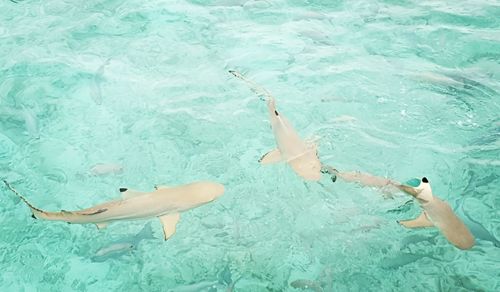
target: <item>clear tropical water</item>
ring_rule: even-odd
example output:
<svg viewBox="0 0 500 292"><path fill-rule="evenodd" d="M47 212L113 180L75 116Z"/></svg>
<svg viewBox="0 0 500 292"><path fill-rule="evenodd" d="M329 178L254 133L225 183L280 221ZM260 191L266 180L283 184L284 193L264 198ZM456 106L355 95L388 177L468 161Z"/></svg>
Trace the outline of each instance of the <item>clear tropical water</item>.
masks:
<svg viewBox="0 0 500 292"><path fill-rule="evenodd" d="M496 1L305 1L294 0L86 1L0 1L0 173L37 206L48 210L79 209L119 197L119 186L149 191L156 184L175 185L198 180L214 180L226 185L226 193L219 200L182 214L176 234L165 243L159 221L151 219L154 239L145 238L134 248L96 260L98 250L140 233L147 221L118 222L101 231L92 226L33 220L27 207L3 186L0 192L0 291L225 291L234 284L234 291L291 291L307 285L318 291L500 291L500 201L500 3ZM417 216L420 208L401 193L388 200L378 191L324 178L320 183L305 183L284 165L259 166L257 159L276 146L268 122L265 105L241 82L226 72L235 68L273 93L281 110L304 138L319 138L321 160L340 169L364 171L401 180L425 175L431 180L435 193L450 203L460 216L482 227L476 246L467 252L452 247L436 229L405 230L395 221Z"/></svg>

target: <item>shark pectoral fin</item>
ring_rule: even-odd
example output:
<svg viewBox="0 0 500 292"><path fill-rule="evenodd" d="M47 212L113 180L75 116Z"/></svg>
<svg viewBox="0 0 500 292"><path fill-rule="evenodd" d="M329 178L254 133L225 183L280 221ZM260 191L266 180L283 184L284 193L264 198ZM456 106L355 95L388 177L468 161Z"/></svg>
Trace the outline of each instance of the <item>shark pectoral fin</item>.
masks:
<svg viewBox="0 0 500 292"><path fill-rule="evenodd" d="M97 223L95 224L98 229L103 229L107 227L108 223L109 222L100 222L102 223Z"/></svg>
<svg viewBox="0 0 500 292"><path fill-rule="evenodd" d="M400 224L407 228L414 228L431 227L435 225L430 221L425 213L426 212L422 212L419 217L416 218L412 220L399 221L399 225Z"/></svg>
<svg viewBox="0 0 500 292"><path fill-rule="evenodd" d="M175 233L176 229L176 225L178 222L180 218L180 214L178 213L175 213L171 214L165 215L158 217L160 220L163 226L164 234L164 239L167 240Z"/></svg>
<svg viewBox="0 0 500 292"><path fill-rule="evenodd" d="M137 196L143 195L144 193L145 192L141 192L133 190L126 188L120 188L119 190L122 195L123 199L126 199L131 198Z"/></svg>
<svg viewBox="0 0 500 292"><path fill-rule="evenodd" d="M275 149L271 151L270 151L262 156L259 160L259 163L264 164L268 164L277 163L283 160L282 159L281 153L279 149Z"/></svg>

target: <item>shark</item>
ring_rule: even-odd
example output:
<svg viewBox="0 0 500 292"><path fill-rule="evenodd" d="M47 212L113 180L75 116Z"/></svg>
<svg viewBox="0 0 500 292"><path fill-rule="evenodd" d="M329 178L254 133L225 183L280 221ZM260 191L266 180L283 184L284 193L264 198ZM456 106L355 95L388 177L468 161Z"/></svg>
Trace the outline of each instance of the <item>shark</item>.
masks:
<svg viewBox="0 0 500 292"><path fill-rule="evenodd" d="M322 171L340 178L347 182L353 182L365 186L378 188L390 194L397 191L401 191L412 196L419 202L420 206L423 210L419 217L409 220L398 221L399 224L407 228L437 227L450 243L460 249L470 249L475 243L474 237L462 220L456 215L448 203L433 195L431 186L427 178L417 179L413 179L403 184L394 180L361 172L341 172L329 166L324 166Z"/></svg>
<svg viewBox="0 0 500 292"><path fill-rule="evenodd" d="M322 165L319 159L318 154L317 145L312 141L306 141L301 138L287 118L277 110L275 98L266 90L253 82L249 80L239 73L232 70L228 72L245 82L251 89L254 92L266 101L268 110L269 117L277 148L266 153L258 160L262 165L284 162L288 164L297 175L308 181L319 181L321 178L321 173Z"/></svg>
<svg viewBox="0 0 500 292"><path fill-rule="evenodd" d="M463 250L469 249L473 247L475 243L475 239L467 227L459 217L454 212L448 203L433 195L432 189L429 181L425 176L421 179L413 179L398 186L402 191L414 197L419 203L423 210L421 214L415 219L399 221L399 224L407 228L437 227L450 243L456 247Z"/></svg>
<svg viewBox="0 0 500 292"><path fill-rule="evenodd" d="M83 210L71 211L62 210L58 212L53 212L45 211L34 206L5 180L4 181L5 185L25 203L30 208L33 218L38 219L54 221L61 221L76 224L87 224L91 223L96 225L98 229L105 228L110 222L152 218L157 217L162 224L164 233L164 239L167 240L175 233L177 224L180 219L180 213L209 203L221 196L224 192L224 185L215 182L201 181L172 187L164 186L155 186L154 190L149 192L143 192L131 190L127 188L119 188L123 198L102 203Z"/></svg>

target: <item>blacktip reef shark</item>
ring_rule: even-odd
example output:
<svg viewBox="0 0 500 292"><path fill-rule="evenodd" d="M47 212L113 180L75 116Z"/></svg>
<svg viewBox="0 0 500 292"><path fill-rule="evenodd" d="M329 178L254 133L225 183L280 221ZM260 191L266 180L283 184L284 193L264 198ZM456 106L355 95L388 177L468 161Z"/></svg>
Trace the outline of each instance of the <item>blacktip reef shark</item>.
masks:
<svg viewBox="0 0 500 292"><path fill-rule="evenodd" d="M417 199L423 211L418 217L412 220L399 221L399 224L407 228L437 227L450 243L460 249L469 249L474 246L475 240L473 236L461 219L456 216L449 204L434 196L429 182L427 178L423 177L422 179L413 179L399 186L401 190Z"/></svg>
<svg viewBox="0 0 500 292"><path fill-rule="evenodd" d="M393 180L364 173L358 172L342 172L327 166L322 171L335 175L348 182L355 182L365 186L382 188L383 189L388 187L402 191L414 197L419 203L423 210L420 216L412 220L399 221L399 224L407 228L437 227L440 231L447 239L451 243L458 248L463 249L470 249L475 243L475 239L469 230L460 218L456 216L449 204L434 196L428 179L424 177L421 179L413 179L403 184Z"/></svg>
<svg viewBox="0 0 500 292"><path fill-rule="evenodd" d="M180 213L195 208L213 201L219 197L224 193L224 186L218 183L212 182L196 182L184 185L174 187L156 186L154 191L150 192L141 192L130 190L126 188L119 188L122 195L122 199L106 202L83 210L73 211L48 212L33 206L6 181L4 181L7 187L13 192L31 209L32 215L35 219L39 219L55 221L62 221L70 223L81 224L93 223L100 229L106 227L110 222L118 221L150 218L155 217L159 218L163 226L165 241L175 233L177 224L180 218Z"/></svg>
<svg viewBox="0 0 500 292"><path fill-rule="evenodd" d="M318 158L317 147L315 143L311 141L306 141L302 140L288 120L282 114L277 111L274 97L266 90L246 78L236 71L230 70L229 73L242 80L257 94L266 101L271 125L277 146L277 149L272 150L263 155L258 161L262 164L269 164L281 162L287 162L296 174L309 181L319 181L321 177L321 171L322 165Z"/></svg>

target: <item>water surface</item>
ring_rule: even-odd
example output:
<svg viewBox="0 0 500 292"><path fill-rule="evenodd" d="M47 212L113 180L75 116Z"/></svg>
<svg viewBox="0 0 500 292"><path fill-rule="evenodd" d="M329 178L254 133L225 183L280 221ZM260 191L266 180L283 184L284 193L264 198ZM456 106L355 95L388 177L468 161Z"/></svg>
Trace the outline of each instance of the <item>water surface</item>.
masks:
<svg viewBox="0 0 500 292"><path fill-rule="evenodd" d="M152 219L155 240L145 239L134 250L98 263L92 260L97 251L114 241L138 234L147 221L115 223L100 232L94 226L32 220L28 209L3 187L0 199L0 290L5 291L205 291L223 290L236 280L235 291L292 291L302 283L315 283L325 291L499 291L500 250L492 239L500 239L499 197L500 178L500 4L494 1L264 1L239 0L187 1L27 1L0 1L0 176L8 179L37 206L48 210L77 209L119 197L119 186L149 191L155 184L174 185L200 180L213 180L226 184L226 193L220 200L183 214L176 235L164 243L160 223ZM274 93L279 108L304 138L319 138L321 160L342 170L361 170L402 180L427 175L436 194L483 228L483 236L471 251L460 251L448 243L435 229L405 231L395 220L416 217L420 209L401 194L387 200L379 192L325 178L319 183L304 183L285 165L259 166L257 159L275 146L264 104L245 85L226 72L236 69ZM96 165L107 165L109 171L94 171Z"/></svg>

